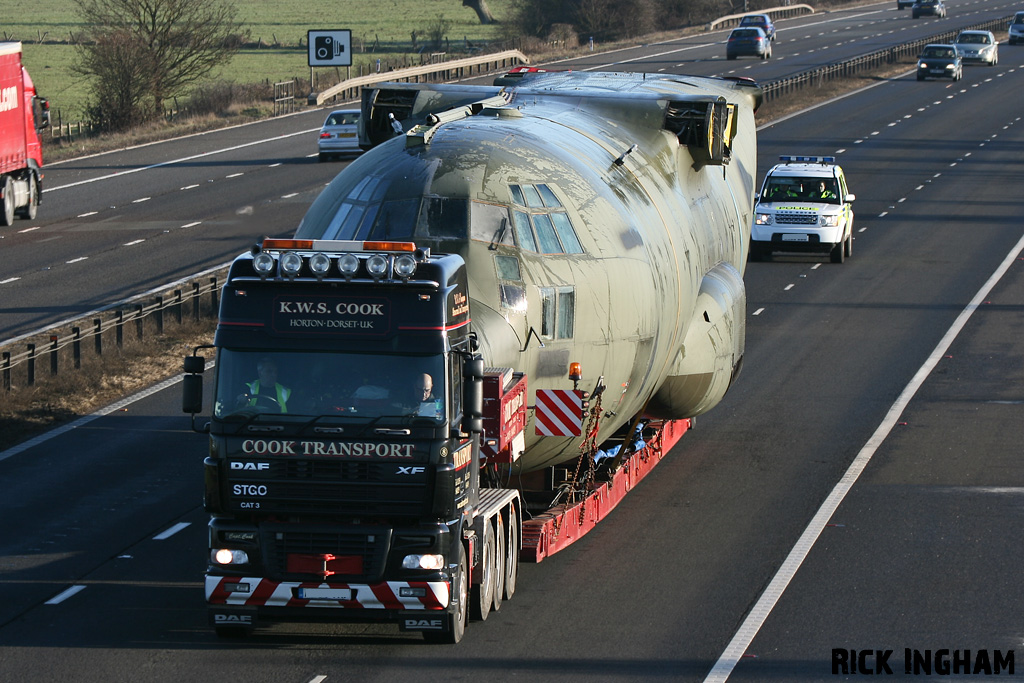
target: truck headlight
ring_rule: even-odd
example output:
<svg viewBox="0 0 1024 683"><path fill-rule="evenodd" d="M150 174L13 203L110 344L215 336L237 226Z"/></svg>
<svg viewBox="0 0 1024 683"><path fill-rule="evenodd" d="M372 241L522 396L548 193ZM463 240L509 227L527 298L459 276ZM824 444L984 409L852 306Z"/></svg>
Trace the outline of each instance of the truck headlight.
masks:
<svg viewBox="0 0 1024 683"><path fill-rule="evenodd" d="M768 225L772 224L772 215L767 213L756 213L755 216L755 225Z"/></svg>
<svg viewBox="0 0 1024 683"><path fill-rule="evenodd" d="M840 215L836 214L834 215L821 215L820 222L821 226L826 227L835 227L839 225L840 221Z"/></svg>
<svg viewBox="0 0 1024 683"><path fill-rule="evenodd" d="M407 556L403 559L402 566L403 569L412 569L439 570L445 567L445 560L443 555L439 554L412 554Z"/></svg>
<svg viewBox="0 0 1024 683"><path fill-rule="evenodd" d="M243 550L221 548L211 550L211 561L216 564L221 565L231 565L248 564L249 560L247 552Z"/></svg>

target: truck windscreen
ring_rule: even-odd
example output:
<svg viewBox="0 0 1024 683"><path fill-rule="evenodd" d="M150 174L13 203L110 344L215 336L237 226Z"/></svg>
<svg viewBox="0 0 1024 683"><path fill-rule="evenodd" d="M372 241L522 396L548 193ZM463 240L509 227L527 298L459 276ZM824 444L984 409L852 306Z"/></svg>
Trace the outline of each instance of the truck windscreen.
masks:
<svg viewBox="0 0 1024 683"><path fill-rule="evenodd" d="M445 415L444 358L440 355L420 356L287 351L241 350L225 348L220 351L217 367L217 385L214 418L243 417L256 413L301 416L322 416L329 415L370 419L386 416L417 416L442 421Z"/></svg>

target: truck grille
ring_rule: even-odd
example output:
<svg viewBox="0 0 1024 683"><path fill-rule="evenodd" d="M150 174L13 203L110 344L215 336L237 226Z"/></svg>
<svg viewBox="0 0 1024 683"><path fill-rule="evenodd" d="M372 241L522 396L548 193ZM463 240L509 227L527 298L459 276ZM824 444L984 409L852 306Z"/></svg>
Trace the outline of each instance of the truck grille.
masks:
<svg viewBox="0 0 1024 683"><path fill-rule="evenodd" d="M814 212L779 212L775 214L775 220L776 224L787 225L816 225L818 221L818 214Z"/></svg>
<svg viewBox="0 0 1024 683"><path fill-rule="evenodd" d="M267 467L261 470L232 470L230 462L225 485L226 508L231 512L269 514L298 514L406 517L422 516L431 504L431 467L421 467L412 473L395 462L376 463L333 460L281 459L258 463Z"/></svg>
<svg viewBox="0 0 1024 683"><path fill-rule="evenodd" d="M265 525L261 530L264 566L268 577L278 581L325 581L324 575L288 573L288 555L331 555L341 557L361 557L362 573L330 576L329 580L362 581L371 581L383 575L385 560L391 537L390 529L382 527L367 527L363 528L322 526Z"/></svg>

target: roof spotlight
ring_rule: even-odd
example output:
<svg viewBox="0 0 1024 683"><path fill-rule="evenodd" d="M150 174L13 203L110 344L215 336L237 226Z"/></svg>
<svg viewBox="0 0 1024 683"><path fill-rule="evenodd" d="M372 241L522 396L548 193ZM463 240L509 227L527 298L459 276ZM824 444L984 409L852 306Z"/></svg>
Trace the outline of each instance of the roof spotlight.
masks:
<svg viewBox="0 0 1024 683"><path fill-rule="evenodd" d="M311 272L319 279L325 276L330 269L331 261L327 255L319 251L309 258L309 267Z"/></svg>
<svg viewBox="0 0 1024 683"><path fill-rule="evenodd" d="M403 254L396 257L394 265L395 273L400 279L407 280L415 273L417 265L416 261L413 256L407 254Z"/></svg>
<svg viewBox="0 0 1024 683"><path fill-rule="evenodd" d="M380 279L386 274L387 270L388 262L385 256L378 254L374 254L368 258L366 264L367 272L375 279Z"/></svg>
<svg viewBox="0 0 1024 683"><path fill-rule="evenodd" d="M302 258L297 252L285 252L280 258L280 266L284 275L290 278L294 278L300 271L302 264Z"/></svg>
<svg viewBox="0 0 1024 683"><path fill-rule="evenodd" d="M338 260L338 270L346 279L350 279L357 273L359 266L359 260L353 253L344 253Z"/></svg>
<svg viewBox="0 0 1024 683"><path fill-rule="evenodd" d="M254 256L252 264L254 270L263 280L273 271L274 265L274 258L270 253L264 252L259 252Z"/></svg>

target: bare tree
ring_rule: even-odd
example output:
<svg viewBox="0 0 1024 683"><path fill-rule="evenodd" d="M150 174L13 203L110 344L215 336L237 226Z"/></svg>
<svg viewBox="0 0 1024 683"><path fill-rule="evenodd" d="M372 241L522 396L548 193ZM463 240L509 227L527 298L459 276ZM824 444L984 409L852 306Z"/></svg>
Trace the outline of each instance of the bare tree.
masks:
<svg viewBox="0 0 1024 683"><path fill-rule="evenodd" d="M463 0L462 4L463 6L472 8L477 14L481 24L485 25L489 24L496 23L495 19L488 8L486 0Z"/></svg>
<svg viewBox="0 0 1024 683"><path fill-rule="evenodd" d="M103 80L119 68L123 71L121 84L131 95L117 98L118 104L139 106L144 119L161 112L164 99L184 93L185 89L207 75L235 53L240 25L235 22L236 9L229 0L79 0L78 12L87 28L86 40L79 46L82 57L79 72L94 77L108 88L116 88L118 80ZM144 92L146 101L142 107L137 97L139 91ZM109 59L123 65L106 64ZM127 70L128 62L135 67Z"/></svg>

